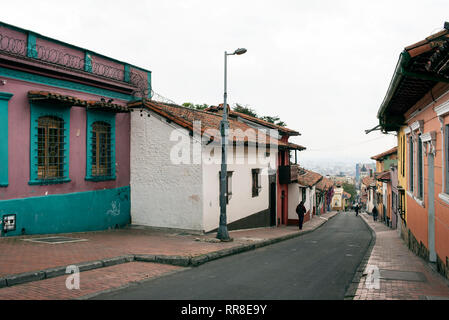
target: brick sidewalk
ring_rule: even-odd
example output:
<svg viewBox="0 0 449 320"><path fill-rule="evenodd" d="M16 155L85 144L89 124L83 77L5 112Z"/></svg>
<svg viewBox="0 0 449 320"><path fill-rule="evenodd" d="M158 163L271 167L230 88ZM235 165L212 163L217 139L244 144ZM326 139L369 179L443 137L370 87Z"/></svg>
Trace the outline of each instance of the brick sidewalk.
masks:
<svg viewBox="0 0 449 320"><path fill-rule="evenodd" d="M80 242L55 244L49 244L24 241L24 239L43 237L42 235L15 237L0 239L0 278L9 275L35 271L116 257L130 254L137 255L168 255L194 257L228 248L232 248L248 244L261 242L266 240L298 235L312 231L320 226L337 213L333 212L316 217L304 224L303 230L299 231L297 227L275 227L233 231L229 232L234 242L216 242L215 233L204 235L194 235L176 231L167 232L156 230L125 229L95 232L64 234L57 235L88 240ZM119 265L81 272L82 283L87 284L79 290L68 290L65 286L65 280L68 275L6 287L0 289L0 299L69 299L109 289L120 287L128 283L162 275L183 268L155 263L130 262Z"/></svg>
<svg viewBox="0 0 449 320"><path fill-rule="evenodd" d="M355 294L354 300L412 300L449 298L449 282L430 268L425 261L418 257L409 250L399 235L398 230L393 230L382 223L373 221L372 217L363 212L361 216L376 233L376 241L370 256L368 262L364 275L361 279ZM369 266L376 266L380 271L380 285L377 290L373 285L371 289L367 287L367 283L376 284L373 282L367 282L369 270L374 270Z"/></svg>

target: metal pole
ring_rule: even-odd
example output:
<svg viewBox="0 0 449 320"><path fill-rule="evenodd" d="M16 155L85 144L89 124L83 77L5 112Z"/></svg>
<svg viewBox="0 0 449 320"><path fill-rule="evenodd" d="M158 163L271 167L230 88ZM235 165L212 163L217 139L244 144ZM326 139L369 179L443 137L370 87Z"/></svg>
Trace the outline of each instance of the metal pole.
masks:
<svg viewBox="0 0 449 320"><path fill-rule="evenodd" d="M227 156L228 132L229 124L227 118L227 53L225 50L224 59L224 93L223 116L221 123L220 121L220 125L222 144L222 160L221 164L220 187L220 217L219 226L217 234L217 238L223 241L228 241L232 240L229 236L227 228L226 206L227 206L226 200L227 194Z"/></svg>

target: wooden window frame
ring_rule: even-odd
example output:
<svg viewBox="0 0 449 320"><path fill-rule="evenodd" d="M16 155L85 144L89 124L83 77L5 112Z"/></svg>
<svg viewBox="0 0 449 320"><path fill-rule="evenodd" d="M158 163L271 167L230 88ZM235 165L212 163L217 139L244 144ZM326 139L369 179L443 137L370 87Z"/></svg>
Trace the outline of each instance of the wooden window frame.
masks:
<svg viewBox="0 0 449 320"><path fill-rule="evenodd" d="M91 154L92 158L91 169L91 175L94 177L100 177L111 176L112 166L112 162L111 129L112 129L110 124L106 122L100 121L96 121L92 123L92 145Z"/></svg>
<svg viewBox="0 0 449 320"><path fill-rule="evenodd" d="M60 179L64 178L64 120L58 117L49 115L47 116L42 116L38 118L37 131L37 179L42 181ZM50 155L50 149L56 148L55 155ZM56 141L52 141L52 139L56 139Z"/></svg>

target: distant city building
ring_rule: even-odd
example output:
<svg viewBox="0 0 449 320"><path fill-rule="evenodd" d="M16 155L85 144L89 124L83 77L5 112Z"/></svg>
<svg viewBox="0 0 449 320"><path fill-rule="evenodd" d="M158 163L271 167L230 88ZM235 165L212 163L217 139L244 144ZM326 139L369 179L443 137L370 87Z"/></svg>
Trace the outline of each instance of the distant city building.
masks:
<svg viewBox="0 0 449 320"><path fill-rule="evenodd" d="M359 163L357 164L356 165L355 182L358 186L360 184L361 180L365 177L370 176L370 171L371 169L374 173L375 171L375 165L374 163L366 164Z"/></svg>

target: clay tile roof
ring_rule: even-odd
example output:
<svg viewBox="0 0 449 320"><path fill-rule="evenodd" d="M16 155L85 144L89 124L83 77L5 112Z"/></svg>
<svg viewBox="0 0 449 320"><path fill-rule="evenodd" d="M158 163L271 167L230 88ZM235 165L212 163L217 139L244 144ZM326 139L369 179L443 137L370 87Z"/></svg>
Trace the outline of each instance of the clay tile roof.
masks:
<svg viewBox="0 0 449 320"><path fill-rule="evenodd" d="M192 132L194 129L194 121L201 121L201 134L206 136L215 141L221 141L221 137L219 132L220 124L222 118L221 114L200 110L193 109L177 105L147 100L146 102L138 101L128 103L128 108L139 108L144 107L185 128ZM232 141L240 143L256 143L264 140L268 144L273 144L283 148L292 149L304 150L305 147L273 138L258 131L246 124L231 118L228 118L230 130L232 129L233 136L231 137Z"/></svg>
<svg viewBox="0 0 449 320"><path fill-rule="evenodd" d="M231 109L228 104L227 108L229 115L243 118L247 120L252 121L261 125L271 128L276 129L283 133L293 136L301 135L300 133L294 130L274 124L256 117L251 116L243 113L237 112ZM218 105L220 106L212 106L208 108L207 108L203 111L214 112L219 112L223 110L223 104Z"/></svg>
<svg viewBox="0 0 449 320"><path fill-rule="evenodd" d="M323 177L323 179L319 181L316 187L318 189L321 191L325 191L330 189L333 185L333 182L329 179L325 177Z"/></svg>
<svg viewBox="0 0 449 320"><path fill-rule="evenodd" d="M298 170L298 183L303 186L307 186L310 187L318 183L323 177L323 176L318 173L308 170L302 168Z"/></svg>
<svg viewBox="0 0 449 320"><path fill-rule="evenodd" d="M371 159L376 160L380 160L384 158L389 155L391 155L397 153L398 148L397 146L395 147L377 155L371 157Z"/></svg>
<svg viewBox="0 0 449 320"><path fill-rule="evenodd" d="M385 96L379 109L377 115L379 123L385 132L396 131L402 123L401 117L430 91L436 85L441 82L445 83L449 78L449 69L447 63L449 55L449 33L447 23L445 23L444 30L431 35L423 40L406 47L401 53Z"/></svg>
<svg viewBox="0 0 449 320"><path fill-rule="evenodd" d="M388 181L391 179L390 171L383 171L385 172L381 172L376 175L376 178L377 180Z"/></svg>
<svg viewBox="0 0 449 320"><path fill-rule="evenodd" d="M366 185L367 186L371 186L375 185L375 182L374 178L370 177L364 177L362 180L362 184Z"/></svg>
<svg viewBox="0 0 449 320"><path fill-rule="evenodd" d="M28 97L30 101L38 101L55 104L61 105L72 106L78 106L85 107L88 109L105 111L118 112L129 112L127 106L105 101L84 100L73 96L67 95L63 95L58 93L45 91L28 91Z"/></svg>

